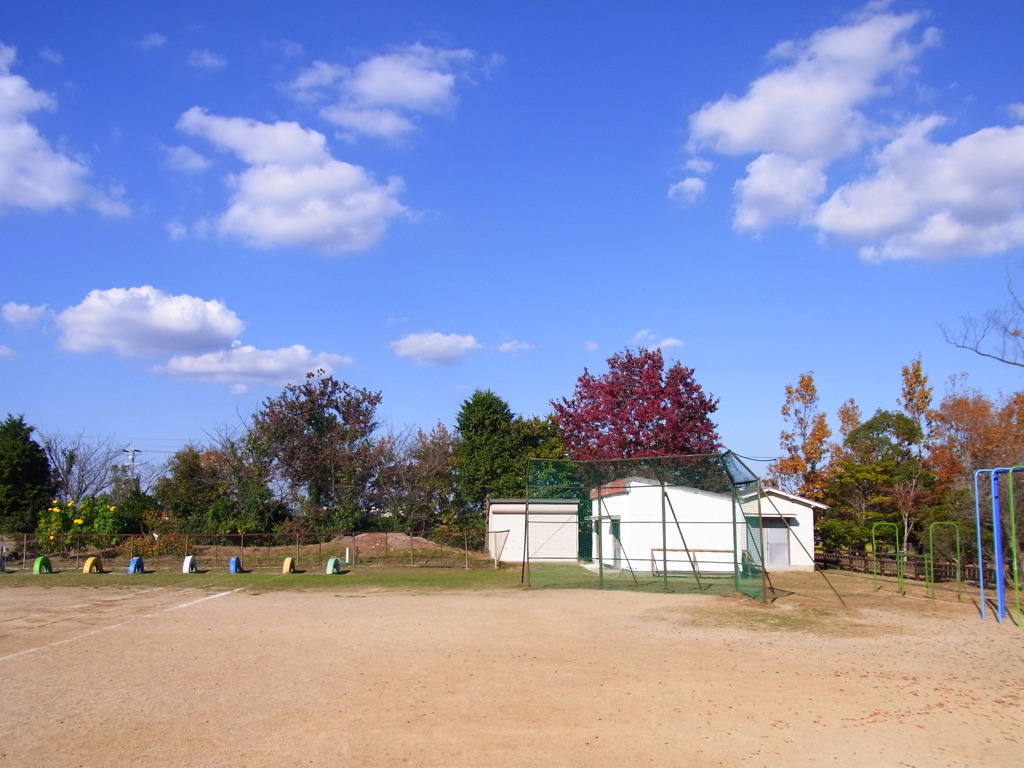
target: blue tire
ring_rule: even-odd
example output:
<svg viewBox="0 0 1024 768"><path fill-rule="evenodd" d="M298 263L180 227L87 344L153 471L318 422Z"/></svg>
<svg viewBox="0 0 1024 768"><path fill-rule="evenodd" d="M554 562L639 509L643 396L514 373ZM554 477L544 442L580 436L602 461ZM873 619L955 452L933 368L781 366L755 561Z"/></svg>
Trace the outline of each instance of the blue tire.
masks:
<svg viewBox="0 0 1024 768"><path fill-rule="evenodd" d="M144 573L144 562L142 557L132 557L128 566L128 574L139 574Z"/></svg>
<svg viewBox="0 0 1024 768"><path fill-rule="evenodd" d="M239 556L235 556L230 559L229 564L229 571L232 573L243 573L241 558Z"/></svg>

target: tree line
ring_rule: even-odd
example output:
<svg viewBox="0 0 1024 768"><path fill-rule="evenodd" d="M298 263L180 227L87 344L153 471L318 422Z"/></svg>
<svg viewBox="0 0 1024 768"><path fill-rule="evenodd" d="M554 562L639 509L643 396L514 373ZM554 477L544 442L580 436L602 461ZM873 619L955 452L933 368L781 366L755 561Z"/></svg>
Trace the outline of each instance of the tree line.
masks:
<svg viewBox="0 0 1024 768"><path fill-rule="evenodd" d="M979 469L1016 466L1024 453L1024 391L993 399L968 386L962 376L953 379L947 395L937 402L919 357L902 368L902 386L893 409L879 409L866 417L852 397L844 402L835 415L837 429L834 433L820 404L812 371L801 374L796 384L787 386L781 413L785 425L780 438L782 456L771 468L772 479L780 488L829 505L816 521L817 541L827 549L867 549L876 523L895 523L903 551L924 551L932 522L954 522L963 530L965 549L970 549L975 525L974 472Z"/></svg>
<svg viewBox="0 0 1024 768"><path fill-rule="evenodd" d="M23 416L9 416L0 426L0 531L47 534L181 531L200 533L462 529L482 528L486 499L524 497L528 459L583 459L718 452L722 447L711 417L719 403L696 382L693 370L677 362L667 366L660 350L625 350L607 359L608 371L596 376L584 369L572 397L551 401L552 411L544 417L515 415L506 401L490 390L477 390L463 402L451 430L440 421L429 430L397 432L383 426L377 414L382 393L359 388L319 370L264 401L239 433L221 433L204 445L188 445L177 451L149 483L123 461L122 447L57 437L34 438Z"/></svg>
<svg viewBox="0 0 1024 768"><path fill-rule="evenodd" d="M660 350L625 350L607 359L607 370L595 375L585 368L571 397L553 399L547 416L520 416L494 391L477 390L463 402L451 429L439 421L431 429L396 432L379 422L381 393L359 388L319 371L267 398L239 433L222 433L205 444L183 446L150 478L125 461L125 449L111 441L90 443L78 438L44 437L37 442L23 416L9 416L0 425L0 532L70 533L125 533L171 531L205 533L391 530L463 530L483 527L486 499L524 497L527 462L532 458L582 460L717 453L723 448L712 418L720 403L697 382L692 368L666 363ZM852 397L837 410L834 433L821 406L812 371L803 374L783 392L781 457L770 467L767 483L828 505L816 522L818 542L826 548L866 548L875 522L897 523L903 549L921 548L931 521L954 521L973 531L973 470L1017 464L1024 448L1024 392L994 401L958 379L939 403L918 358L903 368L897 407L864 416Z"/></svg>

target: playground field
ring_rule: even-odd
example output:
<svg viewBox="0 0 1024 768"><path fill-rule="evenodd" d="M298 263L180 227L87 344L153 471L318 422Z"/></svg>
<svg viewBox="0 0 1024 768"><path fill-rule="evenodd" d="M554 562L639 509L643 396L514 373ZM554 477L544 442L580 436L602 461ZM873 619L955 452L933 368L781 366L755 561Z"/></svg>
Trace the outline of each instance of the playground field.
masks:
<svg viewBox="0 0 1024 768"><path fill-rule="evenodd" d="M848 605L844 608L815 573L776 577L776 587L793 592L769 605L732 597L567 590L370 588L340 577L326 587L277 590L239 576L204 582L202 575L150 582L128 575L79 576L72 587L37 576L0 575L0 678L3 688L0 764L25 767L91 766L360 766L364 767L685 766L1020 766L1024 748L1024 631L1011 622L980 621L976 594L942 590L934 601L915 583L903 597L889 580L874 585L870 576L828 573Z"/></svg>

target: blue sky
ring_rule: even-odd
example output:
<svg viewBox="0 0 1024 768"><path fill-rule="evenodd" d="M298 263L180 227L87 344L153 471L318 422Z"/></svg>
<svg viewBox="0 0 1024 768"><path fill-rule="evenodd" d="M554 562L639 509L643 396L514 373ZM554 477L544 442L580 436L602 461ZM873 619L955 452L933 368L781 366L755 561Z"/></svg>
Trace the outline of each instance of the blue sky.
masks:
<svg viewBox="0 0 1024 768"><path fill-rule="evenodd" d="M493 389L522 415L545 415L551 398L569 396L584 367L601 373L607 357L626 347L659 346L721 401L716 418L725 445L749 457L776 454L784 387L812 369L828 413L853 396L866 413L897 406L901 367L920 355L939 399L957 373L993 398L1022 388L1019 371L947 345L940 327L1000 305L1024 244L1024 79L1019 42L1024 9L1018 2L754 3L743 0L629 3L396 2L38 3L0 6L0 411L22 414L43 433L114 437L158 462L184 444L239 425L265 399L319 366L351 384L383 392L380 415L393 430L453 423L461 403L477 388Z"/></svg>

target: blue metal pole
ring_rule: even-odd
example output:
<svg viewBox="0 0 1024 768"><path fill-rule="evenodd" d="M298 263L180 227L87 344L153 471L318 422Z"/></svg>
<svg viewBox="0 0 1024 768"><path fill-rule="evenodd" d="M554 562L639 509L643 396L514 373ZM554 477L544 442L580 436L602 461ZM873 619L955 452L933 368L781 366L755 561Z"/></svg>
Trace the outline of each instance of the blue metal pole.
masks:
<svg viewBox="0 0 1024 768"><path fill-rule="evenodd" d="M997 620L1000 624L1005 616L1005 590L1002 545L1000 500L999 499L999 484L998 479L999 473L1008 470L1001 468L993 471L991 483L992 493L992 508L994 564L997 599Z"/></svg>
<svg viewBox="0 0 1024 768"><path fill-rule="evenodd" d="M982 527L980 497L979 486L979 476L983 473L991 470L976 470L974 474L974 487L976 519L978 572L979 578L979 597L981 616L981 620L986 620L984 576L984 565L982 551Z"/></svg>

